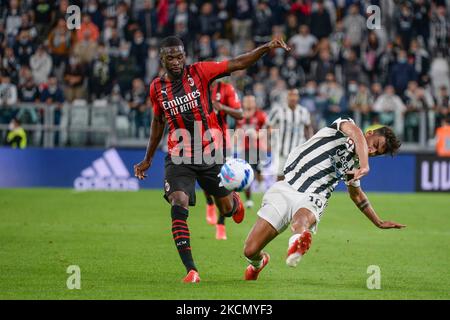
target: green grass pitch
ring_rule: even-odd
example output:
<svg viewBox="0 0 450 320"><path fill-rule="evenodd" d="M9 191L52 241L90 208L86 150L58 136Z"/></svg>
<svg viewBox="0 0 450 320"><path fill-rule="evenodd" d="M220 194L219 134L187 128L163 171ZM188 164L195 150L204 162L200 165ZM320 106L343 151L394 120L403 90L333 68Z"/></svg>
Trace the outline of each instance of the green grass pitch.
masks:
<svg viewBox="0 0 450 320"><path fill-rule="evenodd" d="M267 249L273 259L256 282L244 282L243 275L246 263L242 253L243 243L256 217L256 208L247 212L246 220L240 226L227 219L228 241L215 241L215 228L206 224L203 195L198 194L198 206L190 210L189 224L191 231L193 254L203 282L196 284L184 284L180 282L185 272L174 246L170 229L170 209L157 190L132 193L104 192L75 192L71 190L46 189L2 190L0 194L0 299L279 299L450 299L450 200L448 194L369 194L372 203L382 217L409 225L405 230L378 230L356 208L345 193L336 193L332 198L313 241L311 249L296 269L287 268L284 259L290 234L288 230L272 242ZM79 265L81 272L81 290L69 290L66 285L69 265ZM381 271L381 290L369 290L366 285L369 265L378 265ZM262 198L256 195L256 204Z"/></svg>

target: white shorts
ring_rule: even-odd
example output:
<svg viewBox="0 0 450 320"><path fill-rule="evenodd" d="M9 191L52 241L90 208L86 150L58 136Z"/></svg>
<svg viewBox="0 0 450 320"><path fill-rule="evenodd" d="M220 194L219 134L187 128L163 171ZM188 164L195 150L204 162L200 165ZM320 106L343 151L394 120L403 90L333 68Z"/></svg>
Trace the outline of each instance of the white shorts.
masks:
<svg viewBox="0 0 450 320"><path fill-rule="evenodd" d="M301 208L305 208L309 210L315 215L316 223L311 226L310 230L314 233L317 231L317 227L327 203L327 199L320 195L312 193L301 193L296 190L289 184L285 181L278 181L266 192L263 198L261 207L257 214L260 217L267 221L280 233L284 231L289 226L294 214Z"/></svg>

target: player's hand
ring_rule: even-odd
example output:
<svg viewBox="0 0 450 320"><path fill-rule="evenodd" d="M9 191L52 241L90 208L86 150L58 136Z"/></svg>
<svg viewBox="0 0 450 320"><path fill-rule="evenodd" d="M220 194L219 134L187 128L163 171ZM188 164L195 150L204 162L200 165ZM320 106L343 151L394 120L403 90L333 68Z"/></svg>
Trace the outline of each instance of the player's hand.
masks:
<svg viewBox="0 0 450 320"><path fill-rule="evenodd" d="M391 221L383 221L377 226L381 229L389 229L393 228L398 229L404 228L407 226L402 224L401 224Z"/></svg>
<svg viewBox="0 0 450 320"><path fill-rule="evenodd" d="M291 50L290 46L289 48L286 43L280 38L276 38L269 42L269 48L271 49L282 48L287 51L289 51Z"/></svg>
<svg viewBox="0 0 450 320"><path fill-rule="evenodd" d="M357 180L359 180L370 172L368 167L363 167L353 171L347 172L347 176L351 176L352 178L347 182L350 184L356 181Z"/></svg>
<svg viewBox="0 0 450 320"><path fill-rule="evenodd" d="M136 177L140 180L146 179L144 178L148 176L145 173L151 165L151 162L149 161L143 160L138 164L134 165L134 171L135 177Z"/></svg>

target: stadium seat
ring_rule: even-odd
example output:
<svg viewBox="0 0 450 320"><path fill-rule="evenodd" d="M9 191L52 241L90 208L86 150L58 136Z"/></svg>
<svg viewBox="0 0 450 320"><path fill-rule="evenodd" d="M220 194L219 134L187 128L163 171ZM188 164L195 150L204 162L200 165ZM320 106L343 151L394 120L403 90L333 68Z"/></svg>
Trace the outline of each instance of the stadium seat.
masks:
<svg viewBox="0 0 450 320"><path fill-rule="evenodd" d="M111 127L111 121L113 112L112 108L108 105L108 101L105 99L94 100L91 111L91 127L97 129L102 129L109 130ZM104 145L109 134L105 132L93 132L91 136L92 140L91 140L94 145Z"/></svg>
<svg viewBox="0 0 450 320"><path fill-rule="evenodd" d="M87 139L87 133L83 130L88 129L89 125L89 108L86 100L82 99L75 99L70 107L69 116L69 132L68 139L70 145L75 145L79 146L86 145Z"/></svg>

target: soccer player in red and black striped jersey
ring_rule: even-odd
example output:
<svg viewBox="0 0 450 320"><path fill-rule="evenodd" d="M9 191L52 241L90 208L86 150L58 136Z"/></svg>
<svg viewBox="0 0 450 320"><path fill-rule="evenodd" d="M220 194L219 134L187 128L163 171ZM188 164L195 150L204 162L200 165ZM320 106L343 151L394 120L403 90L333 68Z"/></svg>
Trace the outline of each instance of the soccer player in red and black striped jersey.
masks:
<svg viewBox="0 0 450 320"><path fill-rule="evenodd" d="M227 117L229 116L237 120L242 119L243 114L240 100L233 86L225 81L217 80L212 85L212 90L213 106L216 111L218 121L223 133L223 144L225 148L228 148L230 144L230 138L228 134L228 130ZM212 196L205 191L205 195L207 203L206 212L206 219L209 224L216 225L216 239L221 240L227 240L225 225L225 216L221 215L217 219L216 208Z"/></svg>
<svg viewBox="0 0 450 320"><path fill-rule="evenodd" d="M144 160L134 166L135 176L143 180L146 176L145 171L150 167L155 152L163 134L166 122L169 126L168 153L165 166L165 198L171 204L172 228L173 237L181 259L187 271L184 282L199 282L200 278L191 253L190 234L187 222L189 205L195 205L195 182L198 181L199 185L213 197L221 215L232 216L235 222L240 223L244 217L244 209L238 194L219 186L220 181L218 177L223 159L217 156L222 149L223 136L211 100L210 83L216 79L235 71L247 68L271 50L277 48L289 49L283 40L275 39L249 52L226 61L218 62L200 62L187 66L183 42L179 38L172 36L163 39L160 45L160 54L161 62L166 72L163 76L155 78L150 85L150 95L154 113L151 126L151 133Z"/></svg>

